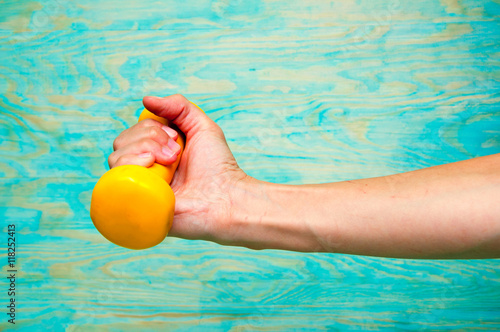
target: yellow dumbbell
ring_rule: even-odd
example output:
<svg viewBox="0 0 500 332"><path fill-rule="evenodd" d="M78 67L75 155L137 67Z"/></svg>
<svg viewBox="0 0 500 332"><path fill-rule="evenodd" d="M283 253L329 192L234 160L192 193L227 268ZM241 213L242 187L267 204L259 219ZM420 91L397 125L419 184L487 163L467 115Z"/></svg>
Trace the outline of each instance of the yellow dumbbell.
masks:
<svg viewBox="0 0 500 332"><path fill-rule="evenodd" d="M97 183L93 191L91 200L90 215L95 226L104 237L115 244L132 249L144 249L152 247L162 242L171 228L174 214L175 200L174 194L169 185L179 163L184 145L183 135L179 133L177 142L181 147L181 152L174 163L168 166L161 165L156 163L148 168L135 165L127 165L115 167L104 174ZM167 125L167 120L157 116L145 109L139 117L139 121L150 118Z"/></svg>

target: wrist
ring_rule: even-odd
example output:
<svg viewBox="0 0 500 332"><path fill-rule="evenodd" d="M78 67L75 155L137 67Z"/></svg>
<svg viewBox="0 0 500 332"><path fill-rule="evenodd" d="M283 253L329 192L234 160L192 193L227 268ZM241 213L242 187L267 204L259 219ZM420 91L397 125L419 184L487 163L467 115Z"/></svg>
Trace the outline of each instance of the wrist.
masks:
<svg viewBox="0 0 500 332"><path fill-rule="evenodd" d="M316 233L316 229L310 227L316 217L313 212L315 208L313 203L318 201L314 196L319 194L318 188L314 189L310 186L299 186L275 184L257 180L247 176L244 180L238 182L233 188L230 201L230 217L225 235L219 242L224 244L244 246L253 249L281 249L299 251L324 251L325 249Z"/></svg>

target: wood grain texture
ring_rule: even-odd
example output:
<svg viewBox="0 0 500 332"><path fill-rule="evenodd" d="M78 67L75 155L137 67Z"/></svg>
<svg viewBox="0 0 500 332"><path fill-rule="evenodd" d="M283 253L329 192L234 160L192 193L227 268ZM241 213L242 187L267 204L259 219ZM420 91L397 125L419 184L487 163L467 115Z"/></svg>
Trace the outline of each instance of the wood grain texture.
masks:
<svg viewBox="0 0 500 332"><path fill-rule="evenodd" d="M211 243L167 238L163 244L147 251L130 251L110 244L93 228L88 211L92 187L107 168L106 159L117 134L137 121L143 95L167 95L181 92L201 106L223 129L240 166L255 178L282 183L320 183L395 173L500 152L500 2L472 0L412 1L391 0L333 1L115 1L6 1L0 4L0 217L3 234L12 222L18 228L18 312L16 328L7 323L2 310L0 330L41 331L261 331L378 329L423 330L500 330L500 268L498 260L454 261L429 261L386 259L329 254L302 254L280 251L259 251L219 246ZM5 266L0 291L1 306L5 308Z"/></svg>

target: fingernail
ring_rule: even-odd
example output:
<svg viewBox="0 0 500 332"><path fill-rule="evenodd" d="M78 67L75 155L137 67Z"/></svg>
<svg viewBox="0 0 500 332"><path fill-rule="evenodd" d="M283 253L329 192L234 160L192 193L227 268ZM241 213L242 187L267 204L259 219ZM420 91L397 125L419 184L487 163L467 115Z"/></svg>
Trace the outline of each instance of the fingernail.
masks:
<svg viewBox="0 0 500 332"><path fill-rule="evenodd" d="M172 139L168 141L167 145L169 149L175 153L177 153L179 152L181 148L179 144L177 143Z"/></svg>
<svg viewBox="0 0 500 332"><path fill-rule="evenodd" d="M178 135L177 131L165 125L161 127L172 139L176 140Z"/></svg>
<svg viewBox="0 0 500 332"><path fill-rule="evenodd" d="M142 153L137 156L140 158L147 158L151 157L152 153L151 155L151 152L144 152L146 153Z"/></svg>
<svg viewBox="0 0 500 332"><path fill-rule="evenodd" d="M162 153L165 157L170 158L176 154L176 153L172 151L167 147L162 147Z"/></svg>

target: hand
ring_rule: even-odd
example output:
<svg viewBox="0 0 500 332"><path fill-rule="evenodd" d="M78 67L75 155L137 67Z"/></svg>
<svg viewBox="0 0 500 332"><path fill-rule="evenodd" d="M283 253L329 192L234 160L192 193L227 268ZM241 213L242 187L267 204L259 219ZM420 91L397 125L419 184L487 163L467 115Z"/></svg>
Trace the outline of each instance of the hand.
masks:
<svg viewBox="0 0 500 332"><path fill-rule="evenodd" d="M176 125L186 135L186 146L171 184L176 198L175 215L172 228L168 235L192 239L203 239L216 241L220 237L228 236L230 226L232 195L236 183L250 179L238 166L228 147L222 129L198 108L181 95L174 95L165 98L147 97L143 99L144 106L150 111ZM177 133L156 121L147 119L122 132L116 139L113 145L114 151L109 157L108 161L111 168L121 165L131 164L149 167L155 162L166 165L173 163L179 154L180 148L175 141Z"/></svg>

